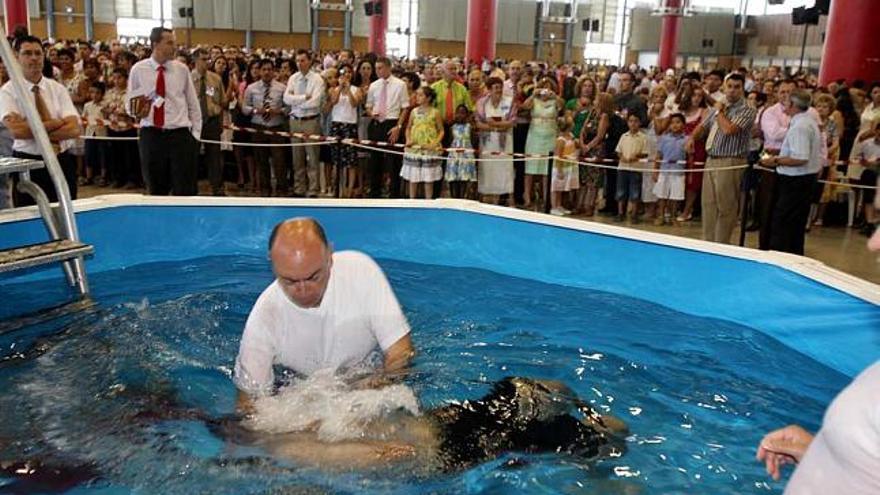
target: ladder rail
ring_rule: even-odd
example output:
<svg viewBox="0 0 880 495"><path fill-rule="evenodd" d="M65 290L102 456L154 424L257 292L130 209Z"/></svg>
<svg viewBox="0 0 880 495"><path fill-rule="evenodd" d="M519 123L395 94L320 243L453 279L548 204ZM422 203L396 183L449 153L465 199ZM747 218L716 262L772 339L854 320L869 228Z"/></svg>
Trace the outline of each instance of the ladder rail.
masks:
<svg viewBox="0 0 880 495"><path fill-rule="evenodd" d="M34 199L41 214L42 219L51 239L56 240L62 239L56 224L56 218L52 210L45 192L37 185L30 180L30 175L29 171L21 171L20 178L17 187L20 192L28 194ZM74 274L74 268L70 261L64 261L62 265L69 284L72 286L76 286L76 278Z"/></svg>
<svg viewBox="0 0 880 495"><path fill-rule="evenodd" d="M32 96L26 88L26 83L23 73L16 56L5 34L0 37L0 55L8 72L19 106L24 112L35 141L56 191L59 203L61 226L63 230L64 237L74 241L79 241L79 235L71 200L70 191L59 162L53 150L48 134L37 110ZM75 258L73 265L73 269L77 287L82 295L88 294L88 286L83 258Z"/></svg>

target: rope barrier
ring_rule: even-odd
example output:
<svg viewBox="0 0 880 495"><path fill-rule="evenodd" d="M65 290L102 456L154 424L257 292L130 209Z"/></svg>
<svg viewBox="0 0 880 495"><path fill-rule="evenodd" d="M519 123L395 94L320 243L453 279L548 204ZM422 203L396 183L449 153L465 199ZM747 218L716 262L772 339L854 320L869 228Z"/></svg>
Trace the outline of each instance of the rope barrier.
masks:
<svg viewBox="0 0 880 495"><path fill-rule="evenodd" d="M405 144L330 136L244 127L232 125L223 125L225 129L256 134L262 134L299 139L303 142L261 143L198 139L201 143L249 147L297 147L318 146L341 143L366 150L405 156L407 153ZM472 152L475 156L467 159L477 162L500 162L548 160L552 155L497 152L482 153L472 148L450 147L437 149L437 160L446 160L460 157L450 156L439 156L441 152L452 153ZM616 165L603 165L603 163L617 163L612 159L601 159L579 160L555 156L555 161L608 170L650 173L657 171L653 168L645 168ZM658 170L669 173L703 173L745 169L748 165L706 168L686 168L679 170ZM80 140L133 141L138 140L138 136L80 136ZM870 186L837 181L819 180L820 183L855 189L878 189L878 186ZM653 164L658 163L672 163L649 159L641 159L632 163ZM98 123L105 125L108 121L101 119L93 119L94 123L83 117L83 123L87 125ZM679 160L675 164L705 165L705 162L691 162ZM859 162L849 162L838 160L831 165L842 165L859 164ZM754 169L775 173L774 169L755 165ZM412 146L408 149L416 150L423 149L418 146ZM496 156L498 158L486 158L485 155ZM131 128L140 128L135 123Z"/></svg>

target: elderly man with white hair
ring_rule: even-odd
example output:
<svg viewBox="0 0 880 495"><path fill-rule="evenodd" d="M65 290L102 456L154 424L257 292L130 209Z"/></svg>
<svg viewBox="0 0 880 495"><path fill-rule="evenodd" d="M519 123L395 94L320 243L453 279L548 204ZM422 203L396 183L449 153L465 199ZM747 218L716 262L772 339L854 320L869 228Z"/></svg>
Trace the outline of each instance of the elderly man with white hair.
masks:
<svg viewBox="0 0 880 495"><path fill-rule="evenodd" d="M792 117L778 156L762 159L762 166L776 168L777 178L775 192L776 201L774 205L771 220L770 249L803 255L806 221L809 214L812 193L818 174L822 167L822 136L815 118L810 115L811 97L809 93L803 90L794 90L790 97L791 103L785 111Z"/></svg>

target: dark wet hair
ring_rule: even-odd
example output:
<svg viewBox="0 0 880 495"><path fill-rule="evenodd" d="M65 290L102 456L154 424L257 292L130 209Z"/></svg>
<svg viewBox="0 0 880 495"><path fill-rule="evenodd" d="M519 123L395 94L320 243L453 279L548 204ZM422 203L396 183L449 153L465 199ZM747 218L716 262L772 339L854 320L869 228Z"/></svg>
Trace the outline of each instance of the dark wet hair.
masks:
<svg viewBox="0 0 880 495"><path fill-rule="evenodd" d="M325 246L329 246L324 229L318 221L312 218L303 219L309 221L314 229L319 238ZM273 227L268 244L268 249L271 251L278 233L282 225L289 221L289 220L284 220L278 223Z"/></svg>
<svg viewBox="0 0 880 495"><path fill-rule="evenodd" d="M570 414L563 414L548 418L532 417L520 409L520 402L515 377L507 377L496 383L487 395L477 400L453 404L433 410L428 413L438 426L440 434L439 457L443 470L449 472L468 468L478 463L493 459L506 452L524 452L528 453L551 452L573 455L585 458L595 458L611 445L624 449L623 443L607 435L595 425L585 424ZM584 413L599 416L589 409Z"/></svg>

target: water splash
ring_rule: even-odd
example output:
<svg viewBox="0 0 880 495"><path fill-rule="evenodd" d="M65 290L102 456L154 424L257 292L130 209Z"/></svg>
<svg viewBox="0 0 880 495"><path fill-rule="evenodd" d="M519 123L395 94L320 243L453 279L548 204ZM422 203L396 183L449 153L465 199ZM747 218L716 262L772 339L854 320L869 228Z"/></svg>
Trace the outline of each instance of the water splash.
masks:
<svg viewBox="0 0 880 495"><path fill-rule="evenodd" d="M245 422L250 429L271 433L286 433L316 429L319 439L330 442L361 438L369 434L369 425L375 421L400 413L418 415L420 411L416 396L407 385L397 384L378 389L353 390L348 384L344 376L334 374L332 370L323 370L315 373L307 378L295 381L280 391L277 395L258 399L255 405L256 413Z"/></svg>

